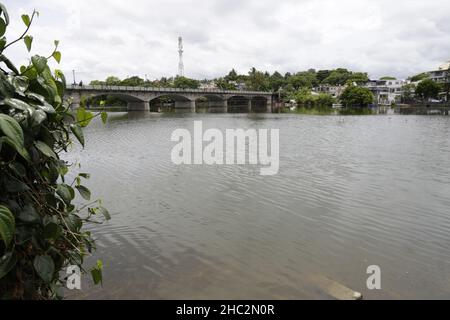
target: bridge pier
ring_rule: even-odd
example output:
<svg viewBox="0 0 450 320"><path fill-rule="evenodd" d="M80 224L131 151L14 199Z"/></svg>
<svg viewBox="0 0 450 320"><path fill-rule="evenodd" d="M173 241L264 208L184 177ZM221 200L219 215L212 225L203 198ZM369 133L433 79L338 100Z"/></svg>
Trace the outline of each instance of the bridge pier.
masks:
<svg viewBox="0 0 450 320"><path fill-rule="evenodd" d="M250 99L248 100L247 111L249 113L251 113L252 109L252 99Z"/></svg>
<svg viewBox="0 0 450 320"><path fill-rule="evenodd" d="M267 113L271 113L273 112L272 109L273 104L271 99L269 100L268 98L267 103L267 110L266 108Z"/></svg>
<svg viewBox="0 0 450 320"><path fill-rule="evenodd" d="M139 102L129 102L127 103L128 111L148 111L150 110L150 106L148 101L143 101Z"/></svg>

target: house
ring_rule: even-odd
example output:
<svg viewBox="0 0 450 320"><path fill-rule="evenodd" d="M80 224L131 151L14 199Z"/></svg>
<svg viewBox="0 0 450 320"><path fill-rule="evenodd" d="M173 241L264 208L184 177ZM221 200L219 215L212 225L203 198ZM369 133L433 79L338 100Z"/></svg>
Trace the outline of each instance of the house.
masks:
<svg viewBox="0 0 450 320"><path fill-rule="evenodd" d="M215 81L201 81L200 84L199 89L206 90L210 90L217 89L217 87Z"/></svg>
<svg viewBox="0 0 450 320"><path fill-rule="evenodd" d="M345 90L346 86L340 86L322 85L317 86L319 87L313 88L313 92L320 93L325 93L329 94L334 98L339 98L343 92Z"/></svg>
<svg viewBox="0 0 450 320"><path fill-rule="evenodd" d="M375 98L375 102L379 105L391 105L400 102L403 92L403 87L411 82L407 80L370 80L363 86L370 90L374 94Z"/></svg>
<svg viewBox="0 0 450 320"><path fill-rule="evenodd" d="M230 84L235 86L236 90L243 91L247 90L245 82L231 81L229 81Z"/></svg>
<svg viewBox="0 0 450 320"><path fill-rule="evenodd" d="M431 77L429 78L438 83L446 83L450 82L450 60L442 65L436 70L428 72L430 76Z"/></svg>

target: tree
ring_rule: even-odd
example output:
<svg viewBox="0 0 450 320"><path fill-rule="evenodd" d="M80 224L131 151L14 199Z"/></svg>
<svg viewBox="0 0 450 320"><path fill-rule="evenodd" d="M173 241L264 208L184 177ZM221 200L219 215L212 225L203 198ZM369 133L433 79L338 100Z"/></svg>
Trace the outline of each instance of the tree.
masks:
<svg viewBox="0 0 450 320"><path fill-rule="evenodd" d="M137 76L132 76L134 77L127 78L121 81L120 84L122 86L143 86L145 82L144 79L141 78ZM109 77L107 80L108 82L108 79L113 83L117 83L116 82L118 78L114 77Z"/></svg>
<svg viewBox="0 0 450 320"><path fill-rule="evenodd" d="M448 78L446 82L442 84L442 90L445 94L446 98L446 101L449 102L450 100L450 79L449 80Z"/></svg>
<svg viewBox="0 0 450 320"><path fill-rule="evenodd" d="M298 105L309 107L313 107L315 103L315 99L312 93L311 94L311 89L307 87L304 87L300 89L294 94L294 100L296 101Z"/></svg>
<svg viewBox="0 0 450 320"><path fill-rule="evenodd" d="M351 73L346 69L345 69L340 68L335 70L331 71L330 75L325 79L323 81L324 84L335 85L335 86L340 85L344 85L349 80Z"/></svg>
<svg viewBox="0 0 450 320"><path fill-rule="evenodd" d="M99 201L90 201L91 193L82 183L90 176L86 173L68 175L70 165L61 158L71 145L73 136L84 146L83 127L87 126L95 115L82 108L78 109L75 117L70 109L70 102L63 99L66 85L64 74L59 70L51 71L47 61L52 58L59 64L62 55L58 50L59 41L55 41L55 47L52 53L47 57L36 55L32 56L28 65L22 66L18 69L6 56L6 49L22 40L30 52L33 38L27 34L37 14L35 10L31 16L24 14L22 20L27 28L21 37L7 44L4 34L9 21L5 6L0 5L0 50L2 67L0 72L0 299L46 299L61 298L66 268L70 265L78 266L84 273L83 264L84 260L95 247L94 238L84 228L86 223L95 222L97 215L104 215L105 219L109 219L109 214ZM100 283L102 264L99 260L97 264L91 271L95 283ZM106 113L101 113L102 120L106 121Z"/></svg>
<svg viewBox="0 0 450 320"><path fill-rule="evenodd" d="M329 70L319 70L316 75L317 81L318 79L319 83L322 83L331 73L331 71Z"/></svg>
<svg viewBox="0 0 450 320"><path fill-rule="evenodd" d="M249 73L248 80L247 78L246 85L249 90L260 91L268 91L270 90L270 86L268 78L267 78L263 72L258 71L254 68L252 68Z"/></svg>
<svg viewBox="0 0 450 320"><path fill-rule="evenodd" d="M416 87L415 85L411 83L412 84L407 84L402 87L402 92L401 101L404 103L410 103L414 102L415 97L415 93Z"/></svg>
<svg viewBox="0 0 450 320"><path fill-rule="evenodd" d="M188 89L198 89L200 85L199 81L185 77L179 76L175 78L174 82L174 86L175 88Z"/></svg>
<svg viewBox="0 0 450 320"><path fill-rule="evenodd" d="M234 68L233 68L225 78L226 81L237 81L238 79L238 75Z"/></svg>
<svg viewBox="0 0 450 320"><path fill-rule="evenodd" d="M235 85L232 84L227 81L223 78L219 78L215 80L216 87L222 90L234 90L236 89Z"/></svg>
<svg viewBox="0 0 450 320"><path fill-rule="evenodd" d="M353 72L355 73L350 73L350 75L348 81L350 81L359 84L359 85L367 83L369 80L368 75L367 73L359 72Z"/></svg>
<svg viewBox="0 0 450 320"><path fill-rule="evenodd" d="M103 81L97 80L92 80L90 83L90 85L104 85L105 83Z"/></svg>
<svg viewBox="0 0 450 320"><path fill-rule="evenodd" d="M113 76L110 76L106 78L105 83L107 85L119 85L121 84L121 80L117 77Z"/></svg>
<svg viewBox="0 0 450 320"><path fill-rule="evenodd" d="M409 80L412 82L416 82L421 81L425 79L429 78L430 75L429 74L425 72L426 73L420 73L416 75L411 77Z"/></svg>
<svg viewBox="0 0 450 320"><path fill-rule="evenodd" d="M277 91L285 86L286 82L283 76L277 71L276 71L270 76L269 81L270 87L272 91L276 92Z"/></svg>
<svg viewBox="0 0 450 320"><path fill-rule="evenodd" d="M316 98L316 105L319 107L331 108L335 101L335 100L330 94L324 93L320 93Z"/></svg>
<svg viewBox="0 0 450 320"><path fill-rule="evenodd" d="M437 98L439 94L441 88L439 84L434 81L430 79L425 79L418 84L416 90L416 94L424 100L432 99L433 98Z"/></svg>
<svg viewBox="0 0 450 320"><path fill-rule="evenodd" d="M305 71L307 72L300 72L296 74L289 79L289 83L296 89L299 89L305 87L311 88L317 85L318 83L315 72L309 71Z"/></svg>
<svg viewBox="0 0 450 320"><path fill-rule="evenodd" d="M369 89L361 87L353 86L348 86L341 95L340 99L343 104L348 107L367 107L368 105L373 103L374 97L372 93Z"/></svg>

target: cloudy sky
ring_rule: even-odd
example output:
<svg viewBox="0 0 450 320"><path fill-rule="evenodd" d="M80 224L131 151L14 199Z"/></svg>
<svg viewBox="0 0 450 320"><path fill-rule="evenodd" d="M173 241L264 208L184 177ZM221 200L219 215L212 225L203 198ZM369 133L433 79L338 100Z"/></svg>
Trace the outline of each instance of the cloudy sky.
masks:
<svg viewBox="0 0 450 320"><path fill-rule="evenodd" d="M178 71L177 38L180 34L184 38L186 75L197 79L210 78L226 74L232 67L244 74L253 66L260 70L290 72L305 70L310 68L321 69L344 67L357 71L367 71L372 78L389 75L402 78L416 73L433 69L450 59L450 0L444 0L276 0L183 0L84 0L70 1L52 0L7 0L2 2L9 8L12 24L7 33L8 40L12 40L24 29L19 15L31 12L35 8L41 13L31 32L34 37L34 45L31 54L50 52L54 38L60 40L63 57L60 68L71 78L71 70L76 69L77 80L103 79L110 75L116 75L122 78L133 75L154 79L163 76L174 76ZM29 56L22 44L11 49L9 55L19 62L25 63Z"/></svg>

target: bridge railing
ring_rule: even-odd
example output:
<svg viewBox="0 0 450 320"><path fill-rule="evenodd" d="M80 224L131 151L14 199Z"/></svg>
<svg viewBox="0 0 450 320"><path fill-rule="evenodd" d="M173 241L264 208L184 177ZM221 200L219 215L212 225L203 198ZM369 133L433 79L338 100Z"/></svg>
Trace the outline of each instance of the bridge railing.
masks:
<svg viewBox="0 0 450 320"><path fill-rule="evenodd" d="M162 92L193 93L229 94L233 94L240 93L238 94L267 95L272 95L274 92L260 91L250 91L232 90L210 89L192 89L172 88L150 87L143 87L123 86L101 85L95 85L81 86L73 84L74 85L67 86L67 90L90 91L124 91L131 92L129 91L140 92Z"/></svg>

